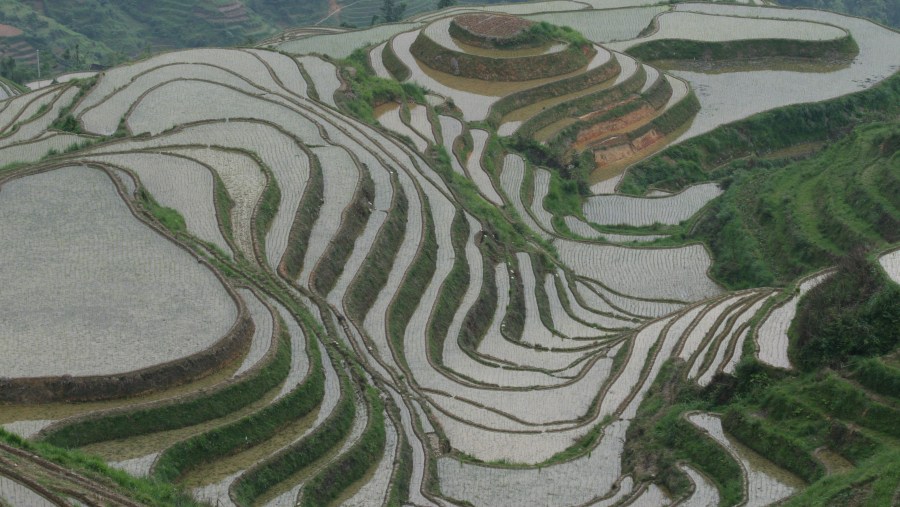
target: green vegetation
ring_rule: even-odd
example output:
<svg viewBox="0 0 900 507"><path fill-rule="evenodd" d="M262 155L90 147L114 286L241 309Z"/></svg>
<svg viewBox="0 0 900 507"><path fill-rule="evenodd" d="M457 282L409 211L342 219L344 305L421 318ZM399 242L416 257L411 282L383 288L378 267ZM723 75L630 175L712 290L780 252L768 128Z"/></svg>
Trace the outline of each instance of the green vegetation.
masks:
<svg viewBox="0 0 900 507"><path fill-rule="evenodd" d="M436 269L437 255L437 243L432 215L426 198L424 204L422 239L416 258L405 274L402 284L390 306L387 315L387 328L390 341L401 363L405 365L404 344L404 334L410 319L419 305L419 300L432 278Z"/></svg>
<svg viewBox="0 0 900 507"><path fill-rule="evenodd" d="M476 350L490 325L496 310L497 292L494 270L489 262L483 262L482 287L477 300L473 305L465 319L460 334L459 341L460 347L464 350L472 351ZM503 247L496 245L498 250ZM484 246L490 248L490 244ZM485 235L485 239L490 237Z"/></svg>
<svg viewBox="0 0 900 507"><path fill-rule="evenodd" d="M529 230L519 221L512 222L502 211L483 197L472 180L453 171L450 161L450 156L443 146L437 148L436 156L432 158L433 167L449 186L456 198L463 208L478 219L483 224L486 234L497 238L499 242L508 245L512 248L523 248L526 243L524 236ZM501 145L495 136L491 136L486 145L482 159L482 163L488 174L498 174L495 165L502 151Z"/></svg>
<svg viewBox="0 0 900 507"><path fill-rule="evenodd" d="M650 187L676 191L696 183L721 179L744 165L728 165L742 159L750 159L745 164L773 157L790 148L835 140L845 136L853 127L866 122L893 120L900 114L900 75L895 75L865 91L817 103L793 105L757 114L749 118L732 123L664 150L652 158L637 164L626 174L620 186L620 192L642 196Z"/></svg>
<svg viewBox="0 0 900 507"><path fill-rule="evenodd" d="M630 55L645 62L696 60L719 62L729 60L745 61L754 59L777 58L804 59L833 62L838 61L849 62L859 53L859 47L850 35L838 39L821 41L806 41L786 39L758 39L734 41L713 42L672 39L656 40L639 44L630 48L626 52Z"/></svg>
<svg viewBox="0 0 900 507"><path fill-rule="evenodd" d="M891 435L896 432L888 421L896 421L896 411L869 399L864 391L837 376L850 373L843 369L829 375L819 368L808 373L790 374L768 369L751 358L744 358L733 377L719 377L705 390L685 379L686 365L679 361L667 361L638 411L637 416L628 432L624 457L625 472L636 473L636 479L653 478L677 496L687 494L691 484L675 466L680 461L686 461L710 477L718 489L724 505L736 505L742 498L741 472L736 462L716 443L683 418L691 410L723 413L723 427L729 436L810 483L808 488L788 501L788 505L834 504L830 499L855 496L865 505L890 505L900 475L894 470L900 457ZM823 465L812 453L822 446L852 462L853 468L826 473ZM811 502L812 497L830 501Z"/></svg>
<svg viewBox="0 0 900 507"><path fill-rule="evenodd" d="M520 341L523 337L525 318L525 296L520 267L518 259L510 255L508 262L507 268L509 272L509 300L506 313L503 318L501 325L501 332L504 337L514 342Z"/></svg>
<svg viewBox="0 0 900 507"><path fill-rule="evenodd" d="M250 505L264 493L283 481L312 464L325 455L342 441L350 431L356 412L355 397L351 381L345 371L338 370L341 377L341 395L337 405L331 415L311 433L301 440L249 470L233 484L234 494L239 505Z"/></svg>
<svg viewBox="0 0 900 507"><path fill-rule="evenodd" d="M641 89L646 80L646 73L642 66L638 71L617 86L601 90L570 101L564 102L543 110L530 118L517 130L517 137L531 137L540 130L562 119L580 116L595 111L605 110L609 105L623 102ZM576 128L568 129L566 139L557 143L552 143L555 149L562 154L571 143L575 133L588 125L587 123L579 123ZM607 119L615 116L611 113L602 115L602 118ZM620 114L620 105L613 110ZM638 102L632 102L634 106L638 105Z"/></svg>
<svg viewBox="0 0 900 507"><path fill-rule="evenodd" d="M295 217L294 223L289 234L288 245L280 269L289 279L296 280L301 271L312 228L319 215L323 199L324 183L320 161L315 155L311 155L309 179Z"/></svg>
<svg viewBox="0 0 900 507"><path fill-rule="evenodd" d="M883 361L877 358L859 358L852 365L852 369L853 373L852 378L862 384L865 388L877 393L896 398L900 398L900 369L888 365Z"/></svg>
<svg viewBox="0 0 900 507"><path fill-rule="evenodd" d="M149 506L166 506L191 507L201 505L189 495L181 491L173 484L151 479L136 478L123 471L109 467L104 461L96 457L87 455L79 451L64 449L47 443L30 441L0 429L0 441L8 445L22 449L101 483L114 485L114 488L136 501Z"/></svg>
<svg viewBox="0 0 900 507"><path fill-rule="evenodd" d="M463 213L458 212L454 218L451 231L452 242L455 255L453 266L442 286L429 326L428 334L429 352L430 358L437 364L442 364L442 355L447 332L470 282L469 266L466 257L465 249L469 234L469 225Z"/></svg>
<svg viewBox="0 0 900 507"><path fill-rule="evenodd" d="M311 361L310 371L303 383L279 400L252 414L226 425L219 426L209 431L179 442L165 450L158 459L153 474L162 481L174 482L192 468L242 451L269 439L291 422L306 415L319 406L324 395L324 371L320 359L319 346L315 337L307 340L308 345L307 354ZM283 325L280 339L284 348L290 349L290 337Z"/></svg>
<svg viewBox="0 0 900 507"><path fill-rule="evenodd" d="M357 49L345 60L340 63L343 68L352 67L352 72L344 72L345 79L350 82L350 93L342 94L339 98L339 105L349 110L351 114L371 124L377 124L374 115L374 108L378 105L391 101L398 102L414 101L424 103L425 90L413 83L400 83L396 81L377 77L368 67L368 53L362 49Z"/></svg>
<svg viewBox="0 0 900 507"><path fill-rule="evenodd" d="M791 355L805 370L794 374L767 368L750 356L740 362L733 377L720 375L704 390L685 378L686 364L671 360L663 368L639 410L626 442L625 469L640 477L652 477L676 495L687 495L689 484L675 466L679 460L687 461L713 479L726 506L740 503L742 494L736 463L710 439L703 437L682 415L691 410L722 413L723 429L733 438L808 482L810 486L788 501L787 505L841 504L850 499L861 505L891 505L900 476L895 470L900 454L896 449L898 411L893 401L886 401L871 393L897 397L898 372L877 355L894 356L899 346L896 330L900 324L899 288L859 252L841 261L838 272L828 281L811 290L802 301L792 333ZM813 452L824 447L855 465L851 468L825 471L829 462L821 462Z"/></svg>
<svg viewBox="0 0 900 507"><path fill-rule="evenodd" d="M756 452L808 482L813 482L824 475L825 471L823 465L814 459L809 452L804 452L802 444L792 437L784 434L778 430L776 426L747 414L733 407L727 410L722 420L723 429L732 435Z"/></svg>
<svg viewBox="0 0 900 507"><path fill-rule="evenodd" d="M719 281L733 288L740 288L785 283L801 275L833 264L835 259L861 246L879 248L900 239L900 179L896 171L897 155L893 140L900 138L900 122L873 124L859 128L842 140L810 158L794 162L787 160L774 161L755 158L733 162L720 171L726 191L699 220L686 238L702 240L710 246L715 260L712 273Z"/></svg>
<svg viewBox="0 0 900 507"><path fill-rule="evenodd" d="M174 234L186 233L186 223L183 217L178 211L158 204L147 190L142 187L138 193L138 198L151 215L155 218L166 228Z"/></svg>
<svg viewBox="0 0 900 507"><path fill-rule="evenodd" d="M860 251L855 251L840 261L836 274L808 292L800 304L791 329L797 339L793 342L795 362L806 369L822 366L838 366L845 363L853 356L868 356L884 354L897 347L900 341L900 286L887 279L876 264L867 261ZM870 360L864 369L869 375L870 382L877 375L888 382L891 375L887 367L877 368L880 363ZM888 383L885 388L891 390Z"/></svg>
<svg viewBox="0 0 900 507"><path fill-rule="evenodd" d="M383 4L381 8L381 17L385 22L390 23L400 21L403 17L404 12L406 8L406 3L401 2L397 3L393 0L383 0Z"/></svg>
<svg viewBox="0 0 900 507"><path fill-rule="evenodd" d="M410 77L411 73L410 69L402 62L393 50L392 44L386 44L382 54L383 64L390 74L398 81L405 81Z"/></svg>
<svg viewBox="0 0 900 507"><path fill-rule="evenodd" d="M380 398L377 390L370 387L366 392L369 416L366 428L358 441L345 453L338 459L331 463L320 473L308 482L305 488L301 505L305 507L325 506L336 500L340 493L365 475L366 471L378 464L385 447L384 405Z"/></svg>
<svg viewBox="0 0 900 507"><path fill-rule="evenodd" d="M503 116L515 110L537 102L565 95L600 84L616 76L621 69L617 59L611 57L607 62L595 68L568 78L558 80L539 86L533 87L507 95L500 99L491 106L491 111L488 121L494 126L498 126Z"/></svg>
<svg viewBox="0 0 900 507"><path fill-rule="evenodd" d="M515 58L495 58L454 51L443 46L421 33L410 47L410 53L428 67L458 76L493 81L523 81L551 77L573 72L585 66L595 54L595 50L589 46L582 47L570 44L565 50L555 53Z"/></svg>
<svg viewBox="0 0 900 507"><path fill-rule="evenodd" d="M265 237L268 233L275 217L278 211L281 200L281 190L279 185L270 168L266 166L256 154L251 152L242 152L255 160L258 165L262 168L267 177L267 184L264 192L259 202L256 214L256 224L255 228L257 245L259 246L261 256L265 258Z"/></svg>
<svg viewBox="0 0 900 507"><path fill-rule="evenodd" d="M543 21L531 25L528 29L528 33L534 38L548 42L563 42L581 48L588 47L593 44L579 32L571 27L565 26L559 26Z"/></svg>
<svg viewBox="0 0 900 507"><path fill-rule="evenodd" d="M412 474L412 448L407 439L404 433L400 433L399 438L400 444L399 463L395 471L394 479L391 484L386 503L387 507L399 507L404 505L409 496L409 486Z"/></svg>
<svg viewBox="0 0 900 507"><path fill-rule="evenodd" d="M278 342L278 348L272 359L257 371L236 382L229 383L220 388L164 403L105 414L76 420L45 435L42 440L47 443L67 448L80 447L94 443L186 427L228 415L255 402L284 381L290 369L290 346L283 339Z"/></svg>
<svg viewBox="0 0 900 507"><path fill-rule="evenodd" d="M513 36L495 37L472 33L453 20L449 26L449 34L462 42L479 47L502 49L522 49L542 46L557 42L565 43L582 48L589 48L592 44L581 33L567 26L559 26L543 21L531 24Z"/></svg>
<svg viewBox="0 0 900 507"><path fill-rule="evenodd" d="M58 118L54 120L49 128L77 134L83 133L80 123L71 113L72 109L89 90L95 85L98 78L94 77L88 79L74 80L73 85L78 87L79 91L69 104L66 104L59 112Z"/></svg>
<svg viewBox="0 0 900 507"><path fill-rule="evenodd" d="M408 207L406 196L401 187L397 184L396 175L392 175L392 180L395 193L391 209L385 222L373 245L371 254L367 257L347 291L346 302L348 316L356 322L361 323L386 283L392 265L405 233Z"/></svg>
<svg viewBox="0 0 900 507"><path fill-rule="evenodd" d="M355 242L364 229L373 210L372 202L375 198L375 191L374 184L369 173L365 168L361 168L359 186L354 200L345 211L340 228L334 240L325 251L319 261L312 276L312 281L317 291L324 296L329 294L342 274L346 262L352 254Z"/></svg>

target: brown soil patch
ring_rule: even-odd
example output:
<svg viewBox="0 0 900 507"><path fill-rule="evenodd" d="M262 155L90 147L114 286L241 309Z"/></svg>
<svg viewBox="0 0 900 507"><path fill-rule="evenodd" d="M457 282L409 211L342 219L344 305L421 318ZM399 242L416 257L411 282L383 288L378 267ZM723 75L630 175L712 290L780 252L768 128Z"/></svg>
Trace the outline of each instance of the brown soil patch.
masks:
<svg viewBox="0 0 900 507"><path fill-rule="evenodd" d="M632 144L637 151L643 150L653 145L665 137L664 135L655 129L653 129L633 140Z"/></svg>
<svg viewBox="0 0 900 507"><path fill-rule="evenodd" d="M626 143L601 149L594 152L595 163L597 167L603 167L631 156L634 154L634 150L631 145Z"/></svg>
<svg viewBox="0 0 900 507"><path fill-rule="evenodd" d="M0 37L13 37L21 35L23 31L13 26L4 24L0 24Z"/></svg>
<svg viewBox="0 0 900 507"><path fill-rule="evenodd" d="M477 13L475 14L465 14L455 17L453 21L458 26L469 33L478 37L499 40L512 38L522 33L529 27L535 23L515 16L496 14L489 14Z"/></svg>
<svg viewBox="0 0 900 507"><path fill-rule="evenodd" d="M656 141L640 150L636 151L631 155L616 161L609 161L604 164L598 160L596 150L594 153L595 167L589 178L589 183L594 183L605 180L622 174L626 168L647 158L658 152L686 132L690 126L691 122L688 122L669 134L663 135L655 129L652 129L653 134L648 137L642 136L640 139L648 140L658 135L661 136ZM617 139L622 139L622 143L626 142L621 138L613 138L604 143L608 145L613 143ZM634 142L629 145L634 149Z"/></svg>
<svg viewBox="0 0 900 507"><path fill-rule="evenodd" d="M637 157L641 157L661 145L666 136L655 129L651 129L646 133L635 139L629 142L626 136L617 136L609 139L603 142L598 149L594 151L594 158L596 169L603 169L625 161L630 161Z"/></svg>
<svg viewBox="0 0 900 507"><path fill-rule="evenodd" d="M574 148L579 151L592 144L597 142L610 135L626 130L630 127L644 122L655 115L656 111L649 105L646 104L637 109L617 118L590 126L579 133L574 144Z"/></svg>

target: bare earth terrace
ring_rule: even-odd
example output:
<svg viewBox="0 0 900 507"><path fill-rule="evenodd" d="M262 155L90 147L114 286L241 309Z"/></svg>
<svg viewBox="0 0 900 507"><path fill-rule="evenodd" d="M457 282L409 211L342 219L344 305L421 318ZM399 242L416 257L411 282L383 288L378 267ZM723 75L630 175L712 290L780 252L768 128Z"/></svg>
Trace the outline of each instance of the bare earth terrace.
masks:
<svg viewBox="0 0 900 507"><path fill-rule="evenodd" d="M518 17L500 14L496 14L476 13L477 14L466 14L455 17L453 23L473 36L488 39L500 40L513 38L521 34L535 23Z"/></svg>

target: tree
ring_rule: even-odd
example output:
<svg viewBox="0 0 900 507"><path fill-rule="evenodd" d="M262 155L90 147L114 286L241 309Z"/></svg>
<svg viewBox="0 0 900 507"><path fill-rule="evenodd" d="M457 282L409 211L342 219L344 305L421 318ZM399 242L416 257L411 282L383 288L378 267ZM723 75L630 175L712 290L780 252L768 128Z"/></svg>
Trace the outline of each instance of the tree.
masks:
<svg viewBox="0 0 900 507"><path fill-rule="evenodd" d="M401 3L397 4L394 0L384 0L384 3L381 9L383 18L387 23L400 21L406 8L406 3Z"/></svg>
<svg viewBox="0 0 900 507"><path fill-rule="evenodd" d="M456 4L456 0L438 0L437 7L437 9L443 9L449 7L450 7Z"/></svg>

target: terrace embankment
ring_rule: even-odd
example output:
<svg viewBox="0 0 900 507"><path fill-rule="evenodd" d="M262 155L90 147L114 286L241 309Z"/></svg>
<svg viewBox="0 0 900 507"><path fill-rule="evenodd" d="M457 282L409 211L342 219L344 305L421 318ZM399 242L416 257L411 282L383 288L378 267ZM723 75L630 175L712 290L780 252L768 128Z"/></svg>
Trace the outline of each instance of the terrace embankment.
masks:
<svg viewBox="0 0 900 507"><path fill-rule="evenodd" d="M501 49L510 51L509 57L493 57L455 50L439 43L422 31L410 48L411 54L423 64L433 69L455 76L491 81L515 82L549 78L573 72L587 65L597 51L585 40L569 36L569 32L547 24L524 24L513 37L506 37L507 28L514 24L508 19L512 16L469 15L463 17L467 26L471 25L483 40L506 41ZM517 57L513 51L522 48L514 41L521 36L527 49L535 41L548 45L553 41L566 43L565 49L536 55ZM474 33L461 29L457 19L449 25L474 37ZM478 22L471 21L475 16L479 16Z"/></svg>
<svg viewBox="0 0 900 507"><path fill-rule="evenodd" d="M852 36L848 35L842 38L831 40L810 40L768 39L729 41L659 40L649 41L628 49L627 53L643 61L670 68L707 70L711 69L722 71L735 67L740 68L767 68L779 61L789 61L792 67L798 67L802 69L804 64L814 64L817 68L849 64L859 52L859 48Z"/></svg>
<svg viewBox="0 0 900 507"><path fill-rule="evenodd" d="M546 40L538 36L530 29L536 23L514 16L499 14L465 14L454 17L449 26L449 32L452 37L460 42L482 48L499 49L515 48L520 49L538 47L546 43Z"/></svg>
<svg viewBox="0 0 900 507"><path fill-rule="evenodd" d="M109 399L170 387L205 375L243 354L253 327L245 307L208 265L139 220L118 193L111 179L99 169L69 166L5 181L0 206L0 235L11 241L3 256L12 266L0 275L4 289L3 305L8 311L3 327L9 352L0 359L5 378L0 381L0 400L20 402L76 401ZM41 259L40 268L17 264L32 262L38 251Z"/></svg>

